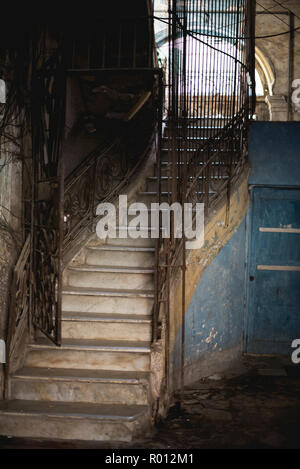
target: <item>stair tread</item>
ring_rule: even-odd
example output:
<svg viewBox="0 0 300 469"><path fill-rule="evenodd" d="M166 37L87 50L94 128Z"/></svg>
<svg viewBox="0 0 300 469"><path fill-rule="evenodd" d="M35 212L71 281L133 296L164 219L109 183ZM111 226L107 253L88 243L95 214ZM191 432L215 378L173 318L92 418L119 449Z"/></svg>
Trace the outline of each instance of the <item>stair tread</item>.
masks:
<svg viewBox="0 0 300 469"><path fill-rule="evenodd" d="M100 404L90 403L56 402L20 400L9 400L0 402L0 414L42 415L46 416L70 418L84 418L110 420L125 420L129 421L134 420L139 416L148 411L148 407L141 405Z"/></svg>
<svg viewBox="0 0 300 469"><path fill-rule="evenodd" d="M96 246L86 246L86 249L92 250L109 251L119 251L138 252L154 252L156 248L148 247L137 247L121 245L114 245L104 244L106 245Z"/></svg>
<svg viewBox="0 0 300 469"><path fill-rule="evenodd" d="M223 161L212 161L208 164L210 164L210 166L227 166L228 164L227 162ZM168 165L173 163L167 160L164 160L160 162L163 165ZM206 161L199 161L196 163L200 166L206 163ZM177 161L176 164L179 165L183 165L183 164L182 160L181 162ZM232 162L232 164L235 164L237 162Z"/></svg>
<svg viewBox="0 0 300 469"><path fill-rule="evenodd" d="M157 194L157 192L152 191L149 191L145 192L140 192L140 195L145 196L156 196ZM165 195L172 194L172 192L164 191L160 193L162 194L160 195ZM198 192L194 192L194 194L204 194L204 192L196 191ZM214 194L217 192L215 191L210 190L209 193L210 194Z"/></svg>
<svg viewBox="0 0 300 469"><path fill-rule="evenodd" d="M72 312L66 311L68 312L62 312L62 320L71 320L88 321L92 321L119 322L123 323L124 322L137 323L141 322L150 323L152 319L150 315L133 315L127 314L105 313L94 313L76 312Z"/></svg>
<svg viewBox="0 0 300 469"><path fill-rule="evenodd" d="M181 148L177 148L175 149L177 152L181 152L185 151L190 153L191 152L206 152L206 148L204 147L202 148L187 148L185 149ZM233 150L220 150L214 149L213 152L217 154L218 153L222 153L220 154L226 153L230 154L233 153ZM161 151L164 152L168 152L174 150L171 148L162 148Z"/></svg>
<svg viewBox="0 0 300 469"><path fill-rule="evenodd" d="M61 346L57 346L52 343L45 337L38 337L35 343L28 344L30 349L40 349L63 350L72 350L111 351L134 352L139 352L146 353L150 352L150 342L140 341L107 340L91 339L73 339L69 338L67 339L63 339Z"/></svg>
<svg viewBox="0 0 300 469"><path fill-rule="evenodd" d="M42 380L73 380L91 382L89 381L98 382L121 383L134 384L138 383L143 379L147 379L149 375L149 372L121 371L82 369L46 368L38 367L25 367L14 374L13 378L21 379Z"/></svg>
<svg viewBox="0 0 300 469"><path fill-rule="evenodd" d="M141 267L121 266L106 266L86 264L81 264L83 265L76 266L72 266L68 267L69 270L76 271L91 272L124 273L154 273L154 269L150 267L150 268Z"/></svg>
<svg viewBox="0 0 300 469"><path fill-rule="evenodd" d="M209 138L206 136L187 136L186 139L189 140L206 140ZM164 136L162 137L163 141L167 141L171 140L171 137L167 136ZM181 135L176 135L176 138L179 139L183 139L183 136ZM217 137L218 139L221 137Z"/></svg>
<svg viewBox="0 0 300 469"><path fill-rule="evenodd" d="M225 175L222 175L218 176L210 176L210 178L215 179L220 179L227 178L229 177ZM172 177L166 176L161 176L160 179L164 181L167 181L172 179ZM148 180L157 182L157 176L151 176L146 179ZM199 179L202 179L203 176L198 176ZM176 178L176 179L180 179L178 175ZM190 179L194 179L191 175L190 178Z"/></svg>
<svg viewBox="0 0 300 469"><path fill-rule="evenodd" d="M94 296L92 295L99 296L116 296L123 297L121 296L142 297L146 297L153 298L154 294L153 290L139 290L117 289L101 289L97 288L77 287L69 287L65 286L62 293L65 294L81 295Z"/></svg>

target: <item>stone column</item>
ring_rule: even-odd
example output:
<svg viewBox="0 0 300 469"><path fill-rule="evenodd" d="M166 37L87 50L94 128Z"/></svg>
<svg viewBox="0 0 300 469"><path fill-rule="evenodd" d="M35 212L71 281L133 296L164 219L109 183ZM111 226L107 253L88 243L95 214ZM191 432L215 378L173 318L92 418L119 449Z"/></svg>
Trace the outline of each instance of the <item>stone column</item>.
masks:
<svg viewBox="0 0 300 469"><path fill-rule="evenodd" d="M288 119L288 105L286 97L283 95L275 95L271 96L266 96L265 100L268 105L270 113L270 120L273 121L287 121Z"/></svg>

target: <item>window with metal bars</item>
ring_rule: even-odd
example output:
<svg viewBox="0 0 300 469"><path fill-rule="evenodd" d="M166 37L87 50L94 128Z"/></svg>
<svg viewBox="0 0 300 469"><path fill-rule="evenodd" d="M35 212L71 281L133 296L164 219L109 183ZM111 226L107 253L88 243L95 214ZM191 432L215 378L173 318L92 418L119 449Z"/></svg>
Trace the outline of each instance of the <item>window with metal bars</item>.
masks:
<svg viewBox="0 0 300 469"><path fill-rule="evenodd" d="M245 92L247 43L246 38L246 2L242 0L184 0L180 1L154 0L154 12L155 34L158 50L158 56L166 71L167 90L171 90L171 80L174 93L174 83L176 82L178 96L185 94L188 113L189 117L225 117L225 123L237 113L241 104L240 96ZM168 107L168 94L166 104Z"/></svg>

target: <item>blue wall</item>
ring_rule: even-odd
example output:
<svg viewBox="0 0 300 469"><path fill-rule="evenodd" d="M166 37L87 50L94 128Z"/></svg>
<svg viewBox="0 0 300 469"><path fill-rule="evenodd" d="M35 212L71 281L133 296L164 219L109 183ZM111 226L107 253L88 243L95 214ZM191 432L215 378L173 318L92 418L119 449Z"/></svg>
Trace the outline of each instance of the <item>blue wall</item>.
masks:
<svg viewBox="0 0 300 469"><path fill-rule="evenodd" d="M253 122L250 129L249 151L249 155L251 166L251 174L249 180L249 184L253 184L266 186L270 185L277 186L300 186L300 122Z"/></svg>
<svg viewBox="0 0 300 469"><path fill-rule="evenodd" d="M230 240L221 250L208 267L199 282L187 311L185 325L186 329L185 338L185 365L192 368L195 363L196 369L190 371L196 377L198 365L200 374L205 368L204 361L217 351L219 356L214 365L213 374L217 368L222 368L222 363L217 363L224 355L224 350L235 350L235 353L241 353L242 347L244 324L245 263L246 253L246 218L242 223ZM175 369L179 368L180 362L180 350L181 330L180 330L174 347L173 360Z"/></svg>
<svg viewBox="0 0 300 469"><path fill-rule="evenodd" d="M197 380L197 375L206 375L226 367L222 360L230 361L239 356L243 349L243 340L245 332L246 300L246 272L248 233L251 210L250 205L247 216L230 240L221 250L206 270L199 282L187 311L185 325L186 329L185 338L185 362L187 377L187 382ZM249 156L251 171L248 185L292 187L300 187L300 122L254 122L250 127ZM180 365L180 352L181 330L179 330L173 353L174 377Z"/></svg>
<svg viewBox="0 0 300 469"><path fill-rule="evenodd" d="M249 252L250 273L254 276L254 281L248 285L249 291L249 304L247 310L247 352L252 353L291 354L290 345L294 337L298 337L300 328L299 315L299 272L280 271L274 272L256 270L257 264L274 265L299 265L299 234L267 233L259 232L258 228L262 226L269 227L279 227L289 225L297 229L299 225L300 149L300 122L257 122L252 125L250 132L249 156L252 170L249 183L259 188L254 188L250 207L249 226L251 242ZM273 294L278 291L278 295Z"/></svg>

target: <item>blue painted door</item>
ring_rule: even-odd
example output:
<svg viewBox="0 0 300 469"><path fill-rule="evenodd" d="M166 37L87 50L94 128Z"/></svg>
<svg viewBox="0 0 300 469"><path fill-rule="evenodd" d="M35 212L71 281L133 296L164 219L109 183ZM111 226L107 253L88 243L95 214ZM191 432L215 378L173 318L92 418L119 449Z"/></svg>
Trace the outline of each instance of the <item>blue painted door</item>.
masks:
<svg viewBox="0 0 300 469"><path fill-rule="evenodd" d="M270 354L292 354L291 343L293 339L300 338L300 190L289 189L253 188L252 193L252 221L249 252L248 309L246 349L247 353Z"/></svg>

